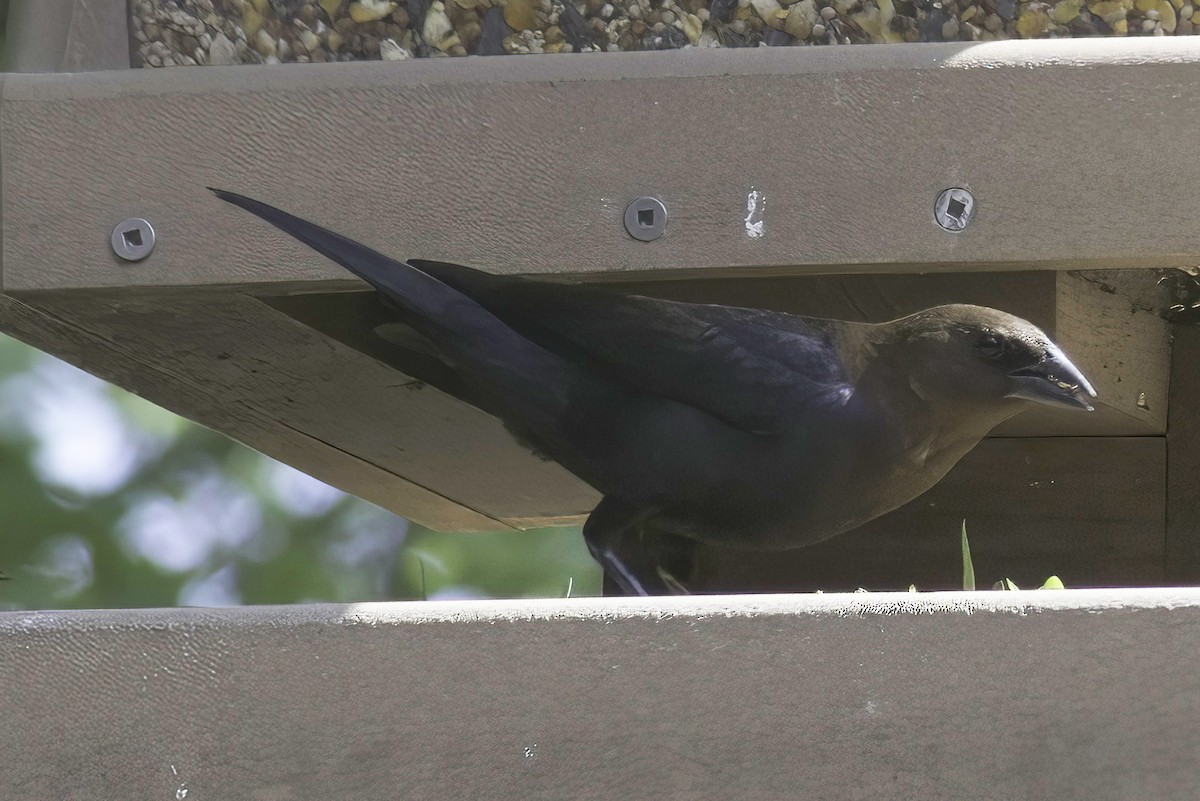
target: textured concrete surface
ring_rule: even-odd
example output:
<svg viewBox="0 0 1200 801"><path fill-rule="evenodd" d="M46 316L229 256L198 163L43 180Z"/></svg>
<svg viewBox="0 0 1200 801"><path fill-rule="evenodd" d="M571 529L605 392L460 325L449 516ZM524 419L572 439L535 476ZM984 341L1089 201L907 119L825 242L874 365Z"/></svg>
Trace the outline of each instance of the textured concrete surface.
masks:
<svg viewBox="0 0 1200 801"><path fill-rule="evenodd" d="M10 613L0 616L0 778L4 797L26 801L109 798L292 801L381 798L560 799L1192 799L1200 795L1200 682L1194 666L1200 649L1200 590L1159 590L897 595L829 595L401 604L208 610Z"/></svg>

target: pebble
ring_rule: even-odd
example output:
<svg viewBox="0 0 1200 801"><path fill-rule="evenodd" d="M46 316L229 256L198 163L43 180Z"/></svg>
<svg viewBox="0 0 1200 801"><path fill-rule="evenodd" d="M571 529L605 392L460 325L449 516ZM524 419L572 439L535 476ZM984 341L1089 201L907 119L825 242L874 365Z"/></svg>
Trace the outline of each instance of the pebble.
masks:
<svg viewBox="0 0 1200 801"><path fill-rule="evenodd" d="M776 14L783 10L778 0L751 0L752 5L754 10L762 21L768 24L781 24L781 20L776 19Z"/></svg>
<svg viewBox="0 0 1200 801"><path fill-rule="evenodd" d="M1169 0L1137 0L1135 7L1144 13L1147 19L1161 22L1160 28L1166 33L1174 33L1178 22L1175 5Z"/></svg>
<svg viewBox="0 0 1200 801"><path fill-rule="evenodd" d="M1111 25L1119 20L1124 21L1126 17L1127 10L1124 4L1119 0L1100 0L1097 2L1089 2L1088 7L1091 12L1107 23Z"/></svg>
<svg viewBox="0 0 1200 801"><path fill-rule="evenodd" d="M357 0L349 5L349 17L356 23L363 23L381 20L391 14L397 8L397 3L390 0Z"/></svg>
<svg viewBox="0 0 1200 801"><path fill-rule="evenodd" d="M800 0L789 8L787 17L784 22L784 31L794 39L803 41L813 34L818 18L818 13L815 6L815 0Z"/></svg>
<svg viewBox="0 0 1200 801"><path fill-rule="evenodd" d="M1054 21L1059 24L1064 25L1068 24L1079 16L1082 5L1082 0L1059 0L1054 7L1051 15Z"/></svg>
<svg viewBox="0 0 1200 801"><path fill-rule="evenodd" d="M237 47L223 33L219 33L214 36L208 51L208 59L210 64L218 66L227 66L239 63L237 56Z"/></svg>
<svg viewBox="0 0 1200 801"><path fill-rule="evenodd" d="M380 51L381 59L387 61L400 61L409 59L413 57L412 53L392 39L385 39L380 42Z"/></svg>
<svg viewBox="0 0 1200 801"><path fill-rule="evenodd" d="M254 47L263 57L267 58L275 56L277 48L275 40L266 29L261 28L255 33L254 43Z"/></svg>
<svg viewBox="0 0 1200 801"><path fill-rule="evenodd" d="M430 6L426 14L421 33L425 42L444 51L455 45L460 43L452 24L446 12L444 3L439 0L435 0Z"/></svg>
<svg viewBox="0 0 1200 801"><path fill-rule="evenodd" d="M517 31L530 30L535 27L535 20L530 0L510 0L504 7L503 14L504 20L510 28Z"/></svg>

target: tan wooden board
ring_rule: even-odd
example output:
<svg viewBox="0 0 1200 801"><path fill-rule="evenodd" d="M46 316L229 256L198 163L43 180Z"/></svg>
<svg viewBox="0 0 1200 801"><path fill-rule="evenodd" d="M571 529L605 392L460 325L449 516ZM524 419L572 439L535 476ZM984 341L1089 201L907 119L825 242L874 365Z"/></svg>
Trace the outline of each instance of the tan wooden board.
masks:
<svg viewBox="0 0 1200 801"><path fill-rule="evenodd" d="M245 799L249 801L340 801L352 799L525 799L529 801L863 799L1085 799L1095 801L1200 797L1200 708L1194 659L1200 647L1200 598L1191 590L1008 593L477 602L0 614L0 739L5 797L17 801L121 799Z"/></svg>
<svg viewBox="0 0 1200 801"><path fill-rule="evenodd" d="M564 273L707 269L802 272L1190 265L1200 245L1189 211L1200 168L1184 132L1200 128L1200 42L1181 36L1167 41L1064 41L600 54L585 56L187 69L9 76L0 99L0 166L3 170L3 286L6 290L279 282L339 277L338 269L203 190L209 184L253 194L400 256L453 259L504 272ZM130 215L149 218L160 235L155 255L135 267L118 261L106 245L113 225ZM625 235L620 216L627 201L646 194L662 197L672 217L665 237L647 245ZM977 199L976 221L961 234L947 234L932 220L938 191L959 184ZM745 219L752 191L765 203L764 236L748 237Z"/></svg>
<svg viewBox="0 0 1200 801"><path fill-rule="evenodd" d="M494 530L506 527L495 515L477 511L479 501L492 501L500 512L552 506L550 499L537 493L553 492L554 509L581 495L574 512L587 512L592 506L591 491L555 466L548 465L515 446L496 421L441 393L435 409L420 399L438 391L406 389L409 380L348 349L308 332L282 315L271 318L260 308L247 315L244 307L262 305L246 296L227 296L219 302L201 295L138 309L136 301L86 299L87 315L72 315L69 302L46 314L6 298L0 307L8 332L170 409L217 430L331 484L438 530ZM189 332L210 324L213 334L195 339ZM308 416L315 413L341 430L332 432ZM137 335L137 324L153 327L154 336ZM129 315L114 325L111 317L121 308ZM470 486L472 494L447 497L448 493ZM275 350L282 336L290 337L285 351ZM509 469L526 479L517 483L508 479Z"/></svg>
<svg viewBox="0 0 1200 801"><path fill-rule="evenodd" d="M962 587L960 532L965 518L979 587L985 588L1006 577L1023 587L1036 586L1054 573L1070 587L1153 586L1164 582L1166 464L1166 441L1163 437L1107 438L995 438L986 440L963 459L939 485L913 502L860 528L816 546L780 554L763 555L711 549L704 554L702 575L708 590L734 586L762 591L883 589L902 590L912 583L923 589L953 589Z"/></svg>

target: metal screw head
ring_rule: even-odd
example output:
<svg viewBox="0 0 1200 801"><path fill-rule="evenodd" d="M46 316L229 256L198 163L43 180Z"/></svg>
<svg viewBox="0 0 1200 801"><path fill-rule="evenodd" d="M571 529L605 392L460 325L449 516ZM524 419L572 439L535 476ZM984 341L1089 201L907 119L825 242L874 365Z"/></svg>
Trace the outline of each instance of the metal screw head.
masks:
<svg viewBox="0 0 1200 801"><path fill-rule="evenodd" d="M974 200L972 195L968 190L961 188L952 188L942 191L938 196L935 203L935 218L938 224L946 230L956 232L964 230L971 222L974 206Z"/></svg>
<svg viewBox="0 0 1200 801"><path fill-rule="evenodd" d="M664 233L667 221L667 210L661 201L652 197L640 197L628 204L624 213L624 225L630 236L641 241L651 241L657 239Z"/></svg>
<svg viewBox="0 0 1200 801"><path fill-rule="evenodd" d="M125 260L133 262L142 260L149 256L154 249L156 238L154 230L150 223L146 220L141 218L129 218L118 224L113 230L111 237L112 248L116 255Z"/></svg>

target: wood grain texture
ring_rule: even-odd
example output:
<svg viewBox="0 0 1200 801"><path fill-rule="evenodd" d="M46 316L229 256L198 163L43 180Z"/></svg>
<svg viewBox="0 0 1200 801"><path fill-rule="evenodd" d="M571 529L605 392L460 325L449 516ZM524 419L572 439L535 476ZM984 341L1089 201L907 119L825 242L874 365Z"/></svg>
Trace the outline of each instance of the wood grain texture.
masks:
<svg viewBox="0 0 1200 801"><path fill-rule="evenodd" d="M145 297L61 297L51 304L22 303L0 296L0 309L8 332L165 407L215 429L332 484L438 530L490 530L532 523L519 518L590 511L596 495L560 468L540 460L515 444L497 421L430 387L422 388L369 357L350 350L243 295L160 297L148 302Z"/></svg>
<svg viewBox="0 0 1200 801"><path fill-rule="evenodd" d="M1163 437L1093 438L993 438L986 440L960 462L943 481L919 499L852 532L807 549L768 555L710 549L703 555L703 586L714 591L733 586L761 591L903 589L913 582L921 589L961 589L960 525L965 518L980 588L1007 577L1021 586L1036 586L1055 573L1070 587L1162 585L1165 542L1166 441Z"/></svg>
<svg viewBox="0 0 1200 801"><path fill-rule="evenodd" d="M1183 265L1200 249L1200 234L1187 212L1200 167L1180 132L1200 128L1200 42L1183 37L1163 42L1055 41L1011 43L602 54L578 58L452 59L427 61L12 76L4 85L0 119L6 290L306 281L338 276L336 268L203 191L210 184L255 195L397 255L454 260L504 272L610 272L688 269L822 271L1026 267ZM161 236L154 256L137 266L119 263L106 244L112 225L133 214L150 218ZM672 215L665 237L647 245L628 238L620 221L625 202L644 193L662 197ZM936 193L950 185L968 186L977 198L977 219L965 233L948 235L932 221ZM744 219L751 190L765 198L765 236L748 238ZM1129 141L1168 169L1129 169ZM1121 131L1073 147L1078 131Z"/></svg>
<svg viewBox="0 0 1200 801"><path fill-rule="evenodd" d="M1171 327L1162 316L1166 301L1154 271L1083 271L1057 274L1056 332L1062 341L1071 343L1070 356L1101 392L1100 404L1109 413L1125 418L1112 424L1127 433L1163 435L1167 431L1168 398L1171 370ZM1075 418L1072 433L1082 434L1086 423Z"/></svg>
<svg viewBox="0 0 1200 801"><path fill-rule="evenodd" d="M1200 326L1178 326L1175 330L1169 425L1167 439L1167 508L1166 581L1172 584L1200 585Z"/></svg>
<svg viewBox="0 0 1200 801"><path fill-rule="evenodd" d="M779 801L783 799L1054 799L1183 801L1200 797L1200 708L1194 659L1200 647L1200 592L1175 590L1061 592L466 602L0 614L0 747L6 798L21 801L176 798L260 801L345 801L363 799L435 799L551 801Z"/></svg>

